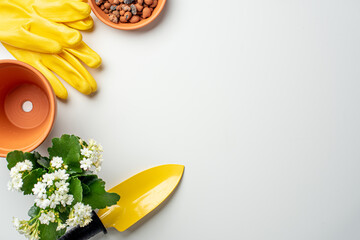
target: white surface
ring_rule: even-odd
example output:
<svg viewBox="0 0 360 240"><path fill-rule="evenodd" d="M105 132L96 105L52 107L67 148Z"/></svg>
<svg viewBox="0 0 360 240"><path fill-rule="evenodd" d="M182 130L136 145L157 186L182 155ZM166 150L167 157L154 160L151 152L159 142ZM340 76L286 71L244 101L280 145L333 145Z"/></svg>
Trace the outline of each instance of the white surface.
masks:
<svg viewBox="0 0 360 240"><path fill-rule="evenodd" d="M97 20L94 32L84 34L85 41L103 57L102 70L90 70L99 83L99 92L93 97L84 96L69 87L69 100L58 104L58 116L50 138L38 149L45 153L51 138L66 133L73 133L86 138L94 138L103 144L105 151L105 160L101 174L109 188L140 171L159 164L172 163L184 164L186 168L183 180L175 194L161 210L135 229L122 234L112 229L107 236L101 235L93 239L164 240L235 239L258 240L360 240L360 67L360 2L356 0L311 0L269 1L264 0L242 1L170 1L156 22L143 30L130 32L115 30ZM8 172L2 160L0 170L1 239L23 239L11 226L11 216L24 218L34 198L7 191ZM13 58L1 47L0 58Z"/></svg>

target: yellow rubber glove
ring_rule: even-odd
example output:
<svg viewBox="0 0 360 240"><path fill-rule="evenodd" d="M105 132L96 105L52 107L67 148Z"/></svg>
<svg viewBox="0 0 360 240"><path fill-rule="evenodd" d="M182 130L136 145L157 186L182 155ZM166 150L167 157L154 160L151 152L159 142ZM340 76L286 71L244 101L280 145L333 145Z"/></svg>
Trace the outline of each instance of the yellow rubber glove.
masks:
<svg viewBox="0 0 360 240"><path fill-rule="evenodd" d="M13 0L9 1L5 0L0 0L0 14L1 18L0 25L0 41L1 41L13 46L29 50L50 53L60 53L64 47L73 47L80 43L82 39L80 32L74 29L68 27L62 24L56 23L39 16L34 13L30 13L13 2Z"/></svg>
<svg viewBox="0 0 360 240"><path fill-rule="evenodd" d="M49 54L29 51L14 47L3 43L4 47L17 59L29 64L39 70L48 80L53 88L55 93L59 98L66 99L68 95L67 90L57 77L53 73L55 73L67 82L73 87L84 94L89 94L97 90L97 85L95 80L81 63L79 59L92 68L98 67L101 63L101 57L83 42L82 41L76 48L68 49L64 49L60 54Z"/></svg>
<svg viewBox="0 0 360 240"><path fill-rule="evenodd" d="M54 22L63 23L73 28L80 30L90 30L93 26L93 21L91 17L90 18L91 9L87 1L83 0L10 0L25 9L29 12L35 11L38 15L43 17L49 20Z"/></svg>

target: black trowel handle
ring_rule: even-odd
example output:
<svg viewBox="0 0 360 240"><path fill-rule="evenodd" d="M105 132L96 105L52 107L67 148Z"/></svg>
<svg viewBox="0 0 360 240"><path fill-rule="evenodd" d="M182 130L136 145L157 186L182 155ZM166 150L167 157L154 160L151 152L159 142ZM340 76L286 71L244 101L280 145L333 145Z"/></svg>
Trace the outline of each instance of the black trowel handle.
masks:
<svg viewBox="0 0 360 240"><path fill-rule="evenodd" d="M106 229L99 218L95 212L92 212L92 220L87 226L83 227L78 226L73 228L60 238L57 240L84 240L88 239L102 231L104 234L108 233Z"/></svg>

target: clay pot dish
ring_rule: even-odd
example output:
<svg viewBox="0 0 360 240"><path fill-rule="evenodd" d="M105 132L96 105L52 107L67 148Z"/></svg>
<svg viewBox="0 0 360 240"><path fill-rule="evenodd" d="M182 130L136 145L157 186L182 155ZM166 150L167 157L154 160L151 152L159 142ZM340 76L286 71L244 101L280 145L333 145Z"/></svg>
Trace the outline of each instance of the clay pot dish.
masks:
<svg viewBox="0 0 360 240"><path fill-rule="evenodd" d="M54 93L50 85L47 80L39 71L27 64L16 60L0 60L0 152L0 157L6 157L7 153L14 150L31 151L40 145L46 138L50 132L54 123L56 112L56 101Z"/></svg>
<svg viewBox="0 0 360 240"><path fill-rule="evenodd" d="M138 29L147 25L153 21L160 13L163 9L166 2L166 0L158 0L158 4L157 5L153 11L150 17L142 20L136 23L124 23L118 22L120 23L114 23L109 20L109 15L104 12L95 4L95 0L88 0L89 4L90 5L92 10L98 19L99 19L104 23L111 27L122 30L133 30Z"/></svg>

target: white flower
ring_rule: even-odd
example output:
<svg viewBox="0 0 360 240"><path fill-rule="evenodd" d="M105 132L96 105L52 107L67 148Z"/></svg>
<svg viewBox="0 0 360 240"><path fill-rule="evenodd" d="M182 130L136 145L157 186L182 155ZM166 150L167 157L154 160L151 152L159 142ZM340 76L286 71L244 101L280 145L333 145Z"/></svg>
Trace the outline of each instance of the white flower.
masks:
<svg viewBox="0 0 360 240"><path fill-rule="evenodd" d="M15 167L11 168L10 173L10 177L12 178L17 175L19 174L19 167L18 169L15 165Z"/></svg>
<svg viewBox="0 0 360 240"><path fill-rule="evenodd" d="M52 186L53 184L54 179L55 181L55 177L53 173L47 173L43 175L42 178L43 178L42 182L47 184L47 186Z"/></svg>
<svg viewBox="0 0 360 240"><path fill-rule="evenodd" d="M88 148L85 147L80 150L81 151L81 155L85 156L86 157L88 158L94 153Z"/></svg>
<svg viewBox="0 0 360 240"><path fill-rule="evenodd" d="M60 180L62 181L55 182L55 185L57 189L56 191L61 194L66 194L69 190L68 185L69 187L69 183L64 180Z"/></svg>
<svg viewBox="0 0 360 240"><path fill-rule="evenodd" d="M53 174L53 175L56 181L57 180L68 180L69 176L69 174L67 174L65 169L58 169L60 170L56 170Z"/></svg>
<svg viewBox="0 0 360 240"><path fill-rule="evenodd" d="M95 169L95 173L96 173L101 170L101 164L103 160L102 157L103 147L99 144L98 144L92 139L89 140L89 144L88 146L81 149L81 153L84 157L80 162L81 166L80 166L83 170L88 171L89 169L90 171L93 166Z"/></svg>
<svg viewBox="0 0 360 240"><path fill-rule="evenodd" d="M86 171L90 169L93 162L88 158L84 158L84 159L80 161L80 165L81 163L80 167L84 170Z"/></svg>
<svg viewBox="0 0 360 240"><path fill-rule="evenodd" d="M46 213L45 212L41 213L40 217L38 218L41 223L41 224L45 224L47 225L51 222L55 222L55 215L53 211L50 211Z"/></svg>
<svg viewBox="0 0 360 240"><path fill-rule="evenodd" d="M67 205L71 205L74 200L74 199L73 195L69 194L66 196L66 200L65 204Z"/></svg>
<svg viewBox="0 0 360 240"><path fill-rule="evenodd" d="M49 203L50 208L54 209L56 206L60 204L59 195L57 194L53 194L49 197L50 205Z"/></svg>
<svg viewBox="0 0 360 240"><path fill-rule="evenodd" d="M8 189L12 191L20 191L21 188L23 184L22 178L22 174L18 174L13 177L12 177L11 181L8 182Z"/></svg>
<svg viewBox="0 0 360 240"><path fill-rule="evenodd" d="M13 218L12 222L14 226L16 229L17 230L19 230L20 226L20 220L18 218L14 217Z"/></svg>
<svg viewBox="0 0 360 240"><path fill-rule="evenodd" d="M44 195L40 198L36 198L35 201L35 203L38 207L43 209L47 208L50 204L50 200L46 198L46 195Z"/></svg>
<svg viewBox="0 0 360 240"><path fill-rule="evenodd" d="M46 183L40 182L39 182L35 184L33 189L32 190L33 193L39 197L40 197L46 193L46 185L47 187Z"/></svg>
<svg viewBox="0 0 360 240"><path fill-rule="evenodd" d="M71 212L70 212L68 220L66 221L67 225L74 227L75 226L80 225L80 227L83 227L87 225L92 221L91 214L92 210L90 206L89 205L85 205L82 203L79 202L75 204Z"/></svg>
<svg viewBox="0 0 360 240"><path fill-rule="evenodd" d="M22 162L18 162L15 166L10 169L10 175L11 179L8 184L8 189L12 191L20 191L21 188L23 184L22 175L23 172L26 171L31 171L33 166L31 161L27 160L26 160Z"/></svg>
<svg viewBox="0 0 360 240"><path fill-rule="evenodd" d="M67 225L59 222L57 227L56 231L59 231L67 227Z"/></svg>
<svg viewBox="0 0 360 240"><path fill-rule="evenodd" d="M50 165L53 167L57 169L61 168L61 167L63 163L63 161L61 157L53 157L51 161L50 160Z"/></svg>
<svg viewBox="0 0 360 240"><path fill-rule="evenodd" d="M94 172L97 173L101 171L101 166L98 167L97 166Z"/></svg>
<svg viewBox="0 0 360 240"><path fill-rule="evenodd" d="M60 198L60 202L65 208L67 205L71 205L71 204L73 201L74 200L73 195L69 194L63 194L65 195L61 195Z"/></svg>
<svg viewBox="0 0 360 240"><path fill-rule="evenodd" d="M20 234L24 234L26 237L30 238L31 232L31 227L30 227L28 222L23 220L21 221L17 218L13 217L13 224L16 229ZM34 237L38 236L35 234L34 234ZM37 239L36 238L32 238L35 239Z"/></svg>
<svg viewBox="0 0 360 240"><path fill-rule="evenodd" d="M31 161L27 160L26 160L22 162L18 162L16 165L16 166L19 170L21 172L27 171L31 171L33 167L33 165Z"/></svg>

